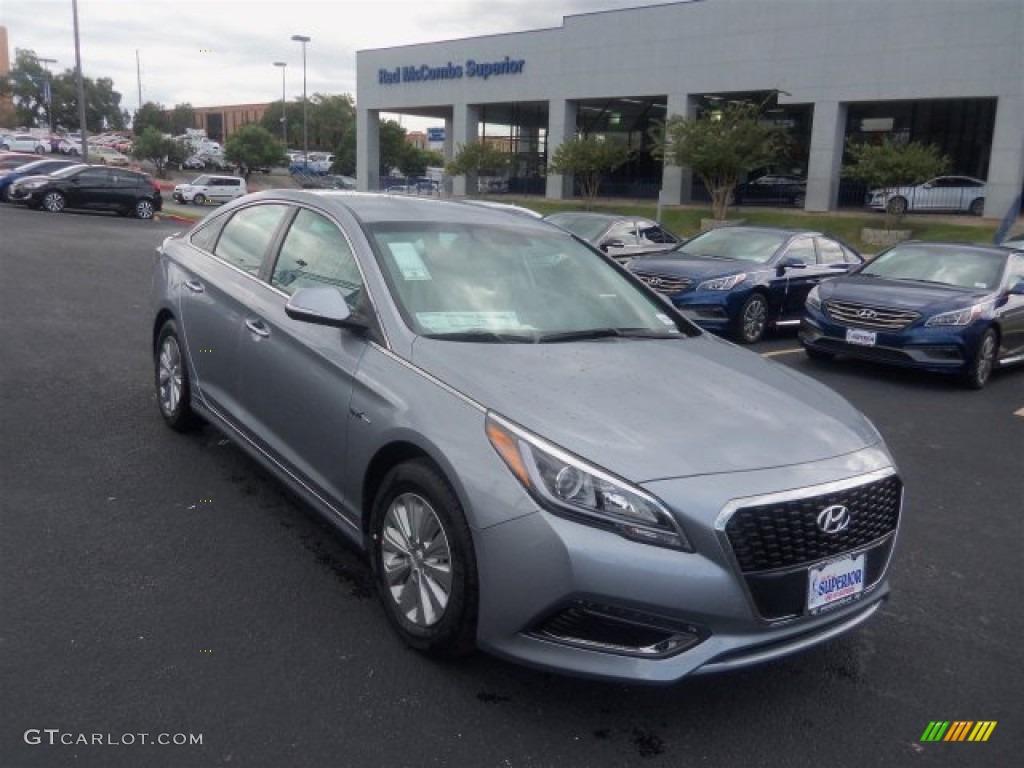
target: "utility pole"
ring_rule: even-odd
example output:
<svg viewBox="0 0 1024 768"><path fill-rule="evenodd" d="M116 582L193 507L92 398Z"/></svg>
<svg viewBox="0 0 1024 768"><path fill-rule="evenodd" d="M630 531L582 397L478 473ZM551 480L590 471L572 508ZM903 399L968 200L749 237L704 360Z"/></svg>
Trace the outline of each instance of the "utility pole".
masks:
<svg viewBox="0 0 1024 768"><path fill-rule="evenodd" d="M77 0L72 0L76 67L77 94L79 106L81 152L82 162L88 163L87 125L86 120L86 108L81 61Z"/></svg>
<svg viewBox="0 0 1024 768"><path fill-rule="evenodd" d="M137 77L138 99L139 109L141 112L142 104L142 97L141 70L139 54L139 50L136 49Z"/></svg>

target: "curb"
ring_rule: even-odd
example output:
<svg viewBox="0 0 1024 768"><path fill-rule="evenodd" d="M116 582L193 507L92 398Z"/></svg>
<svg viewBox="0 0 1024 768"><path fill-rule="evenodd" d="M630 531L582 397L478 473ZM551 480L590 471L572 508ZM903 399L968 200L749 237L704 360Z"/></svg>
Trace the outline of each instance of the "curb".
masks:
<svg viewBox="0 0 1024 768"><path fill-rule="evenodd" d="M182 223L193 224L196 220L173 214L156 213L153 218L157 221L162 221L167 220Z"/></svg>

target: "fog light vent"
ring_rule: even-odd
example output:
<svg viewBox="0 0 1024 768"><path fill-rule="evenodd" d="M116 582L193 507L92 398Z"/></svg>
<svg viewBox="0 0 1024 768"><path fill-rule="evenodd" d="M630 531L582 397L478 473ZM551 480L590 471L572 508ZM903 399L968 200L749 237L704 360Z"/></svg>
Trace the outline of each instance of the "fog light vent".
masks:
<svg viewBox="0 0 1024 768"><path fill-rule="evenodd" d="M533 637L604 652L647 657L665 657L687 650L705 639L708 634L696 626L632 610L583 602L576 602L553 615L530 633Z"/></svg>

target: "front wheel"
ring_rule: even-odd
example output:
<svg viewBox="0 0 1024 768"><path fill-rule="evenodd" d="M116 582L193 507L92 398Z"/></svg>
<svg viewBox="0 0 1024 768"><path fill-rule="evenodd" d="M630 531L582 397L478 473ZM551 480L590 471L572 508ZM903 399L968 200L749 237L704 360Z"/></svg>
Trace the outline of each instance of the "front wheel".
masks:
<svg viewBox="0 0 1024 768"><path fill-rule="evenodd" d="M66 200L63 194L58 191L51 191L46 193L42 200L42 207L47 211L53 213L59 213L63 211L66 205Z"/></svg>
<svg viewBox="0 0 1024 768"><path fill-rule="evenodd" d="M983 336L973 357L963 375L963 382L969 389L982 389L987 383L996 364L998 345L998 338L995 330L989 328Z"/></svg>
<svg viewBox="0 0 1024 768"><path fill-rule="evenodd" d="M904 197L896 196L889 200L886 209L889 214L896 215L901 215L907 212L908 205L907 201Z"/></svg>
<svg viewBox="0 0 1024 768"><path fill-rule="evenodd" d="M740 342L746 344L752 344L762 339L767 329L768 321L768 305L762 293L753 293L747 299L741 308L735 330L735 335Z"/></svg>
<svg viewBox="0 0 1024 768"><path fill-rule="evenodd" d="M985 201L984 198L979 198L972 201L968 209L970 214L976 216L981 216L984 211L984 205Z"/></svg>
<svg viewBox="0 0 1024 768"><path fill-rule="evenodd" d="M408 645L433 656L453 657L473 650L476 628L478 589L474 551L470 531L457 497L444 477L426 460L415 460L397 466L388 473L374 501L370 524L372 567L379 594L390 622Z"/></svg>
<svg viewBox="0 0 1024 768"><path fill-rule="evenodd" d="M200 193L195 195L192 202L198 205L202 205L206 203L206 199L204 195Z"/></svg>
<svg viewBox="0 0 1024 768"><path fill-rule="evenodd" d="M174 431L183 432L191 430L197 425L198 419L191 408L191 392L187 364L175 321L167 320L162 327L157 338L155 358L155 383L158 406L165 421Z"/></svg>
<svg viewBox="0 0 1024 768"><path fill-rule="evenodd" d="M134 209L134 214L137 218L145 220L152 219L154 215L155 209L153 202L147 199L143 199L136 202Z"/></svg>

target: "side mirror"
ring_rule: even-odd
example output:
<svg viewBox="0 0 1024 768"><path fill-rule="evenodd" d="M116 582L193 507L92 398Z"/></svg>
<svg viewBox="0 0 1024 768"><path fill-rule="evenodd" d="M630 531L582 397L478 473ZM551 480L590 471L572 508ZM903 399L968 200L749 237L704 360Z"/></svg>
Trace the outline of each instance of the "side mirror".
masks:
<svg viewBox="0 0 1024 768"><path fill-rule="evenodd" d="M784 273L786 269L799 269L806 268L807 264L804 260L794 257L787 257L781 261L778 266L778 272L780 275Z"/></svg>
<svg viewBox="0 0 1024 768"><path fill-rule="evenodd" d="M1015 284L1010 287L1009 293L1013 295L1019 295L1024 296L1024 278L1018 280Z"/></svg>
<svg viewBox="0 0 1024 768"><path fill-rule="evenodd" d="M337 288L328 286L300 288L285 305L285 312L292 319L313 324L360 330L368 328L368 324L364 318L352 312Z"/></svg>

